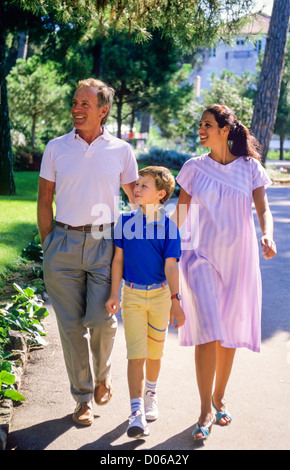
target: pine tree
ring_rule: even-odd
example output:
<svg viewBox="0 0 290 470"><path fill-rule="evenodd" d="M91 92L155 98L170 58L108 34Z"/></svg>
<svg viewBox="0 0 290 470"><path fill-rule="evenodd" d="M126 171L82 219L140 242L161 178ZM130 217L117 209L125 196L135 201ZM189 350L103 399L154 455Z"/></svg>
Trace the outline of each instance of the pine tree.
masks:
<svg viewBox="0 0 290 470"><path fill-rule="evenodd" d="M290 0L274 0L273 8L264 57L263 63L259 79L257 92L251 126L251 130L263 147L262 163L265 164L270 142L274 128L280 92L281 80L284 64L287 37L288 31L290 8Z"/></svg>

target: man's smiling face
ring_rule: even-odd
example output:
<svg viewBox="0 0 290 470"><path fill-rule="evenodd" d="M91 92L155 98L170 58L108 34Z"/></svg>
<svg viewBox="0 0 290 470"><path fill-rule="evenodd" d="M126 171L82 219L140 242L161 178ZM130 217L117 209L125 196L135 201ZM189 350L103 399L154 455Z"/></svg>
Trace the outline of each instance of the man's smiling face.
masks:
<svg viewBox="0 0 290 470"><path fill-rule="evenodd" d="M101 125L101 121L104 116L102 109L98 104L98 89L90 87L79 88L75 93L72 101L71 114L73 118L74 123L74 127L78 130L78 134L82 137L82 134L90 134L95 132Z"/></svg>

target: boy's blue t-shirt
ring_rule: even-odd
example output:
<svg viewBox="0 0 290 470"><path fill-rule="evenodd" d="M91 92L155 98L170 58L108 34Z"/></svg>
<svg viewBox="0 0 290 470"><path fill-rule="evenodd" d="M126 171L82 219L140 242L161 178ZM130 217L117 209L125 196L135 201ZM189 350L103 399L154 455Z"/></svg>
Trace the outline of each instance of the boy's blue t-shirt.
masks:
<svg viewBox="0 0 290 470"><path fill-rule="evenodd" d="M166 215L163 209L160 221L148 223L145 216L139 207L139 210L121 214L117 222L114 232L114 244L118 247L122 248L124 253L124 269L123 278L127 281L144 285L149 285L164 282L166 278L164 270L166 259L171 257L179 259L181 255L181 243L179 231L175 223Z"/></svg>

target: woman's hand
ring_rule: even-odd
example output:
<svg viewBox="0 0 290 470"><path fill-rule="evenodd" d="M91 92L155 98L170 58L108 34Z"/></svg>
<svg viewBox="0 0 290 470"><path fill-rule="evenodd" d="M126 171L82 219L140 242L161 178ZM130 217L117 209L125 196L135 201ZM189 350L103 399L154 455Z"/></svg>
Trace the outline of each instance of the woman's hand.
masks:
<svg viewBox="0 0 290 470"><path fill-rule="evenodd" d="M276 243L272 240L273 239L264 234L261 238L260 242L262 247L262 253L265 259L270 259L274 257L277 254Z"/></svg>

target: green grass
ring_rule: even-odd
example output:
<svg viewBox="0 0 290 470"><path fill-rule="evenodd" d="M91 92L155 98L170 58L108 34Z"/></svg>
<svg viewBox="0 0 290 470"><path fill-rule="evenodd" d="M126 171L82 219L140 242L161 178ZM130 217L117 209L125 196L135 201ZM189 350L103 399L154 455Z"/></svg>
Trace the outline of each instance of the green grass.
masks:
<svg viewBox="0 0 290 470"><path fill-rule="evenodd" d="M0 196L0 276L4 276L7 271L17 269L20 263L20 258L22 250L28 243L32 241L33 235L37 228L37 197L39 172L15 172L16 196Z"/></svg>
<svg viewBox="0 0 290 470"><path fill-rule="evenodd" d="M280 160L280 155L279 151L275 150L269 150L268 154L267 155L267 159L270 160ZM284 160L290 160L290 152L288 151L284 151Z"/></svg>

